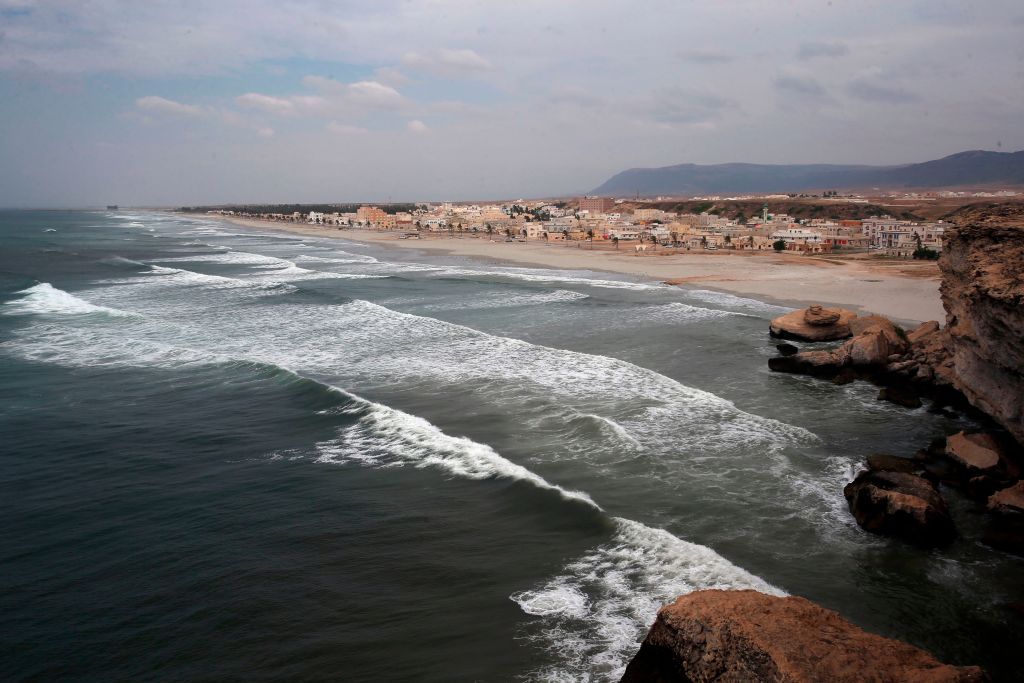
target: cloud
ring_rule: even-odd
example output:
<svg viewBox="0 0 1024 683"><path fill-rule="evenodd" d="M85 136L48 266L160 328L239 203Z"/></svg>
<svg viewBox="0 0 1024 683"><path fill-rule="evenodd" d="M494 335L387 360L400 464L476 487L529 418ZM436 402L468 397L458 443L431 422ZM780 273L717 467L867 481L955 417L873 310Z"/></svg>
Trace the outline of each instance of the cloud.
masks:
<svg viewBox="0 0 1024 683"><path fill-rule="evenodd" d="M273 137L275 133L274 129L269 127L262 127L255 130L258 136L266 138Z"/></svg>
<svg viewBox="0 0 1024 683"><path fill-rule="evenodd" d="M402 65L411 69L428 72L438 75L451 77L471 75L475 73L488 71L493 68L491 63L472 49L460 49L440 48L430 53L424 54L414 52L406 53L401 60Z"/></svg>
<svg viewBox="0 0 1024 683"><path fill-rule="evenodd" d="M329 132L340 135L359 135L367 133L369 129L349 124L338 123L333 121L328 123L326 128Z"/></svg>
<svg viewBox="0 0 1024 683"><path fill-rule="evenodd" d="M809 101L827 101L831 99L824 87L819 84L817 80L809 76L786 75L778 77L774 80L774 86L777 92L788 97Z"/></svg>
<svg viewBox="0 0 1024 683"><path fill-rule="evenodd" d="M832 58L839 57L849 54L849 50L848 46L840 42L804 42L800 46L797 52L797 58L803 61L807 61L822 57Z"/></svg>
<svg viewBox="0 0 1024 683"><path fill-rule="evenodd" d="M419 120L412 120L407 123L407 129L412 132L417 134L426 133L429 129L426 124Z"/></svg>
<svg viewBox="0 0 1024 683"><path fill-rule="evenodd" d="M654 93L652 104L645 103L640 109L645 112L650 112L654 120L663 124L678 125L689 125L713 123L719 119L729 110L738 107L734 101L717 95L680 88L671 88Z"/></svg>
<svg viewBox="0 0 1024 683"><path fill-rule="evenodd" d="M676 56L680 59L684 61L705 65L722 64L733 61L733 56L720 52L705 50L681 50L676 52Z"/></svg>
<svg viewBox="0 0 1024 683"><path fill-rule="evenodd" d="M361 81L348 85L348 95L354 103L371 108L386 109L398 108L404 106L405 100L399 92L391 87L375 81Z"/></svg>
<svg viewBox="0 0 1024 683"><path fill-rule="evenodd" d="M887 104L905 104L919 101L920 97L916 94L903 89L877 84L864 79L852 81L847 87L847 92L853 97L867 102Z"/></svg>
<svg viewBox="0 0 1024 683"><path fill-rule="evenodd" d="M289 100L257 93L250 92L235 98L236 102L243 107L260 110L274 114L289 114L294 111L295 105Z"/></svg>
<svg viewBox="0 0 1024 683"><path fill-rule="evenodd" d="M154 113L193 117L202 115L204 110L200 107L186 104L167 99L159 96L146 96L136 100L135 105L140 109Z"/></svg>

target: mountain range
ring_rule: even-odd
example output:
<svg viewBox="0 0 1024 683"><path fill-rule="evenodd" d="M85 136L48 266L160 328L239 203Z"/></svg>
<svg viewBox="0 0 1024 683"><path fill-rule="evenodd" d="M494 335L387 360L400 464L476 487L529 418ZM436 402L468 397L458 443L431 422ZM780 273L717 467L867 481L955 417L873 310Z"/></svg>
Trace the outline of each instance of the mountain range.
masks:
<svg viewBox="0 0 1024 683"><path fill-rule="evenodd" d="M1024 151L1004 152L973 150L959 153L928 162L890 166L814 164L772 165L765 164L731 163L712 165L683 164L657 168L635 168L620 172L592 191L596 195L629 196L724 194L749 193L789 193L813 190L859 190L912 188L967 187L999 185L1024 186Z"/></svg>

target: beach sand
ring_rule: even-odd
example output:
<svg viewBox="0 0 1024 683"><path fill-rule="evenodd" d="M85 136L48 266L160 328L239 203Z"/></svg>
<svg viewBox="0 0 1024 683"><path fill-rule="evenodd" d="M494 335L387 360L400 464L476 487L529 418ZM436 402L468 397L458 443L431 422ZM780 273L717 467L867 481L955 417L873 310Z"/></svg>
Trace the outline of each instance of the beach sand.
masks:
<svg viewBox="0 0 1024 683"><path fill-rule="evenodd" d="M788 253L738 252L724 251L659 255L651 251L638 256L629 244L615 250L608 247L590 249L587 242L506 242L496 235L452 237L445 235L399 240L400 232L346 229L218 216L236 225L372 243L395 248L442 252L464 257L476 257L518 265L613 272L658 281L743 295L797 307L817 303L884 315L904 323L946 319L939 295L939 275L935 264L839 257L811 257Z"/></svg>

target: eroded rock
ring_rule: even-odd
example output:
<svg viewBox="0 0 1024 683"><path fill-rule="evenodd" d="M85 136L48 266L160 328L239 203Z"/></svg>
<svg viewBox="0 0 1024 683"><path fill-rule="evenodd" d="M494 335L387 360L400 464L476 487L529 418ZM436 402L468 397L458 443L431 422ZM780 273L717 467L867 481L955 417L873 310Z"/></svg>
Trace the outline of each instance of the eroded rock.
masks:
<svg viewBox="0 0 1024 683"><path fill-rule="evenodd" d="M851 337L849 321L857 317L855 312L844 309L825 309L813 306L809 309L797 310L776 318L770 324L770 334L774 337L816 342L837 340ZM816 307L818 312L811 312Z"/></svg>
<svg viewBox="0 0 1024 683"><path fill-rule="evenodd" d="M908 473L892 471L862 471L843 491L851 512L860 526L870 532L895 536L922 546L934 546L946 544L955 537L955 530L948 509L935 484L925 478Z"/></svg>
<svg viewBox="0 0 1024 683"><path fill-rule="evenodd" d="M704 590L685 595L660 610L637 655L630 662L621 681L625 683L684 681L767 681L791 683L829 682L846 683L909 681L935 683L984 681L988 679L980 668L945 665L924 651L905 643L866 632L843 619L839 614L799 597L776 597L749 590L738 591Z"/></svg>

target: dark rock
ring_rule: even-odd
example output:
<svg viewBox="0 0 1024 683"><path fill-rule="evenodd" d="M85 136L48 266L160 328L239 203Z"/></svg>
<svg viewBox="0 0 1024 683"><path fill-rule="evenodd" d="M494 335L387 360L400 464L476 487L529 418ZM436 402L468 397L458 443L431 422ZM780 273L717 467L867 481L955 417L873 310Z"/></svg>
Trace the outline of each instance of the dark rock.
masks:
<svg viewBox="0 0 1024 683"><path fill-rule="evenodd" d="M912 459L886 454L872 454L867 457L867 466L870 471L888 471L910 473L919 472L922 468L921 464Z"/></svg>
<svg viewBox="0 0 1024 683"><path fill-rule="evenodd" d="M904 388L895 386L884 387L879 391L878 400L884 400L904 407L914 409L922 407L921 399L913 392Z"/></svg>
<svg viewBox="0 0 1024 683"><path fill-rule="evenodd" d="M832 383L836 385L843 385L851 383L859 378L857 372L850 368L843 368L832 379Z"/></svg>
<svg viewBox="0 0 1024 683"><path fill-rule="evenodd" d="M945 665L926 652L908 644L863 631L835 613L800 597L775 597L752 591L704 590L685 595L660 610L637 655L630 662L621 681L627 683L710 681L732 682L765 681L784 683L890 681L943 683L987 680L981 668Z"/></svg>
<svg viewBox="0 0 1024 683"><path fill-rule="evenodd" d="M983 543L999 550L1017 555L1024 556L1024 516L1017 514L1009 515L993 515L981 539Z"/></svg>
<svg viewBox="0 0 1024 683"><path fill-rule="evenodd" d="M895 536L923 546L943 545L955 538L955 530L946 505L935 484L922 477L901 472L883 471L861 471L854 480L844 488L844 495L855 518L861 527L871 532Z"/></svg>
<svg viewBox="0 0 1024 683"><path fill-rule="evenodd" d="M786 343L781 343L776 345L777 349L782 356L791 356L795 355L799 352L799 348L794 345Z"/></svg>

